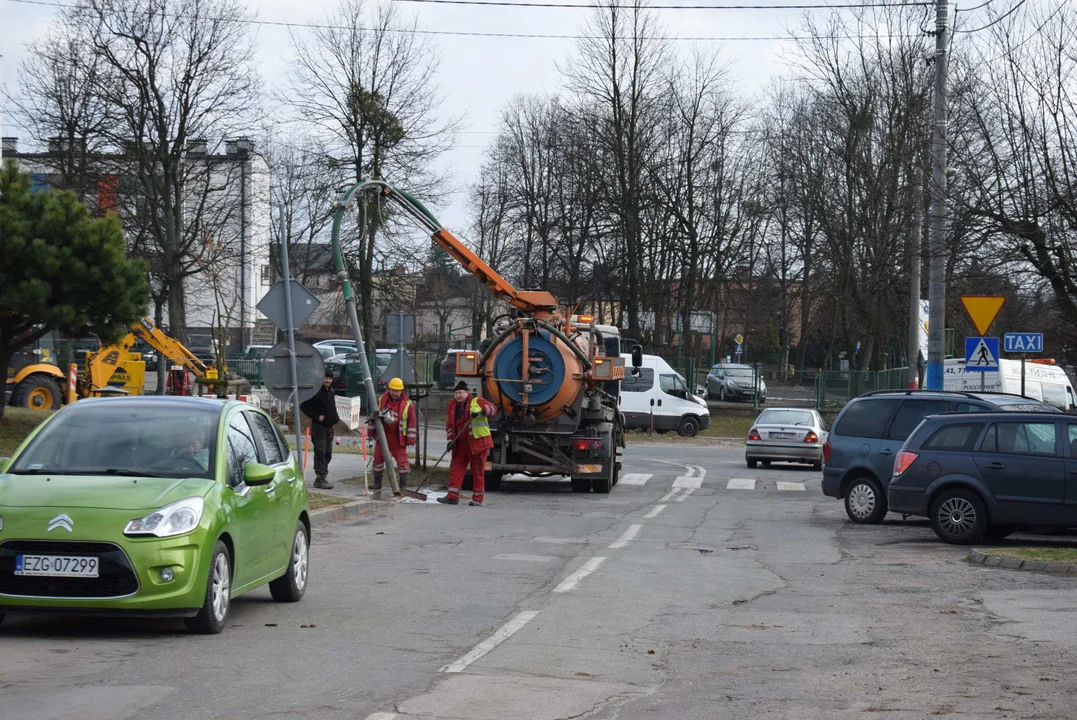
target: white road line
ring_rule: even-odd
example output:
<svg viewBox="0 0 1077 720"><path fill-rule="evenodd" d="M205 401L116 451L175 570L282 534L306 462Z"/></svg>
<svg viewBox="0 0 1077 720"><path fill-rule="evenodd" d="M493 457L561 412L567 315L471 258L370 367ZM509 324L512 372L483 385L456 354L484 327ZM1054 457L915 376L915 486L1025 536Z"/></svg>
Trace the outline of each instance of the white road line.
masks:
<svg viewBox="0 0 1077 720"><path fill-rule="evenodd" d="M547 562L555 558L549 556L534 555L522 554L506 554L494 555L492 559L512 561L529 562Z"/></svg>
<svg viewBox="0 0 1077 720"><path fill-rule="evenodd" d="M608 546L608 549L619 549L625 547L630 541L636 537L642 528L642 525L638 524L634 524L630 526L618 540Z"/></svg>
<svg viewBox="0 0 1077 720"><path fill-rule="evenodd" d="M668 502L668 501L680 492L681 488L674 488L660 499L659 502L662 503Z"/></svg>
<svg viewBox="0 0 1077 720"><path fill-rule="evenodd" d="M602 563L608 558L604 557L595 557L588 561L580 568L569 576L556 587L553 591L555 593L564 593L573 590L586 577L597 570Z"/></svg>
<svg viewBox="0 0 1077 720"><path fill-rule="evenodd" d="M619 480L618 484L624 485L641 486L645 485L648 480L654 475L650 473L631 473L623 475Z"/></svg>
<svg viewBox="0 0 1077 720"><path fill-rule="evenodd" d="M449 673L458 673L474 662L482 657L511 636L539 614L538 611L523 611L496 631L491 637L480 643L462 658L442 668L440 672Z"/></svg>
<svg viewBox="0 0 1077 720"><path fill-rule="evenodd" d="M756 479L732 478L727 484L727 489L737 489L754 490L756 485Z"/></svg>
<svg viewBox="0 0 1077 720"><path fill-rule="evenodd" d="M643 516L646 519L654 518L664 510L668 506L664 504L660 504Z"/></svg>
<svg viewBox="0 0 1077 720"><path fill-rule="evenodd" d="M807 491L803 482L781 481L776 481L777 490L782 491Z"/></svg>
<svg viewBox="0 0 1077 720"><path fill-rule="evenodd" d="M366 720L394 720L398 717L397 713L383 712L377 712L367 717Z"/></svg>
<svg viewBox="0 0 1077 720"><path fill-rule="evenodd" d="M694 489L689 488L685 490L683 494L676 498L675 502L684 502L693 492L694 494Z"/></svg>
<svg viewBox="0 0 1077 720"><path fill-rule="evenodd" d="M698 475L702 478L706 476L707 471L701 466L695 465L697 466L688 466L697 469Z"/></svg>
<svg viewBox="0 0 1077 720"><path fill-rule="evenodd" d="M675 479L673 486L675 488L688 488L697 489L701 487L703 478L701 477L682 476Z"/></svg>
<svg viewBox="0 0 1077 720"><path fill-rule="evenodd" d="M545 537L536 537L531 541L552 544L562 545L571 544L583 544L587 542L587 539L567 538Z"/></svg>
<svg viewBox="0 0 1077 720"><path fill-rule="evenodd" d="M684 465L676 463L687 470L685 477L693 477L695 473L694 466L688 465Z"/></svg>

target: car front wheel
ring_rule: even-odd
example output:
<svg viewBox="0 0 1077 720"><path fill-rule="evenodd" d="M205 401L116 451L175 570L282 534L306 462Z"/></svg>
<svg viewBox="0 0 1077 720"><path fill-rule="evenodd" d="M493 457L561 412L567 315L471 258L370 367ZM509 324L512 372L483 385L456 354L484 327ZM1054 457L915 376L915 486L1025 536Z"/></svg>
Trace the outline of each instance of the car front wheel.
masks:
<svg viewBox="0 0 1077 720"><path fill-rule="evenodd" d="M307 530L303 522L299 520L293 539L293 544L287 569L284 575L270 582L269 586L272 597L279 602L297 602L302 599L307 585L309 562L309 542Z"/></svg>
<svg viewBox="0 0 1077 720"><path fill-rule="evenodd" d="M938 537L945 542L953 544L970 544L982 538L988 527L986 505L977 493L966 489L956 488L943 491L932 504L930 520L933 529Z"/></svg>
<svg viewBox="0 0 1077 720"><path fill-rule="evenodd" d="M678 429L678 432L681 436L690 438L696 436L699 431L699 422L697 418L693 416L686 416L681 419Z"/></svg>
<svg viewBox="0 0 1077 720"><path fill-rule="evenodd" d="M845 506L848 516L855 524L879 524L887 512L887 502L878 481L871 477L863 476L854 480L849 487L845 495Z"/></svg>
<svg viewBox="0 0 1077 720"><path fill-rule="evenodd" d="M230 608L231 578L231 563L228 549L223 541L218 540L210 564L204 603L196 616L186 619L186 625L189 631L201 634L216 634L222 631L227 621Z"/></svg>

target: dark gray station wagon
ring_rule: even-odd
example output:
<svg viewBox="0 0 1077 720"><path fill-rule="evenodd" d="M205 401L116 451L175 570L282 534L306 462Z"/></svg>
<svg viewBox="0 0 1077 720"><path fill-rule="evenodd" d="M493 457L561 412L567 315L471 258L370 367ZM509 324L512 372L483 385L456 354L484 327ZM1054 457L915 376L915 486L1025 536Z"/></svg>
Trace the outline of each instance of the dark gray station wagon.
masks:
<svg viewBox="0 0 1077 720"><path fill-rule="evenodd" d="M822 488L824 495L844 500L848 517L855 523L875 524L881 522L888 510L887 490L893 471L895 456L911 433L926 417L942 413L984 412L993 411L1058 413L1056 408L1026 397L996 393L976 393L921 390L889 390L869 393L858 397L849 402L837 417L824 446L824 466Z"/></svg>

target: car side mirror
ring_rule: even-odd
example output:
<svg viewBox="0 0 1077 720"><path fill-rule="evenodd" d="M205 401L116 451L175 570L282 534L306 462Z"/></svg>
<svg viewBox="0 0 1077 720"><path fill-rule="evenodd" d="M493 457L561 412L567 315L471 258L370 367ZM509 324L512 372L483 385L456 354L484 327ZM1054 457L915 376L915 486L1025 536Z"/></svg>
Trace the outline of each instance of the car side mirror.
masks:
<svg viewBox="0 0 1077 720"><path fill-rule="evenodd" d="M275 477L275 471L271 468L265 465L258 463L247 463L244 468L244 481L247 485L254 486L266 485L272 482Z"/></svg>
<svg viewBox="0 0 1077 720"><path fill-rule="evenodd" d="M632 364L634 368L638 368L642 367L643 359L643 349L641 345L637 344L632 347L631 355L632 357Z"/></svg>

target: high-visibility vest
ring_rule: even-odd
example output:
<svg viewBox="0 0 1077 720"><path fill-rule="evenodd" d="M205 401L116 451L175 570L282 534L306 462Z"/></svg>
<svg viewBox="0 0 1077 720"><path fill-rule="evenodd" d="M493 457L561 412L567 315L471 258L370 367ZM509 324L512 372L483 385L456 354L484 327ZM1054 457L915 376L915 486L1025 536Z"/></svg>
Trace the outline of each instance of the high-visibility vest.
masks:
<svg viewBox="0 0 1077 720"><path fill-rule="evenodd" d="M471 433L473 438L478 439L491 436L491 432L488 418L479 403L477 398L473 398L471 404Z"/></svg>
<svg viewBox="0 0 1077 720"><path fill-rule="evenodd" d="M410 428L408 426L409 413L413 404L409 398L405 398L404 407L399 418L399 433L401 442L406 443L407 439L417 439L416 429ZM390 397L387 400L387 396L383 396L383 401L393 402ZM382 410L386 409L383 405Z"/></svg>

